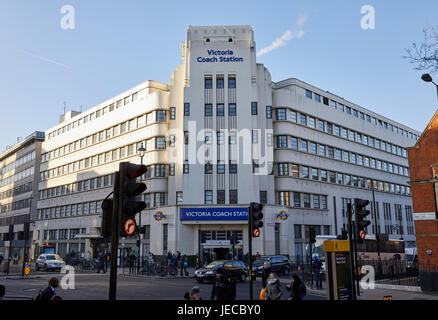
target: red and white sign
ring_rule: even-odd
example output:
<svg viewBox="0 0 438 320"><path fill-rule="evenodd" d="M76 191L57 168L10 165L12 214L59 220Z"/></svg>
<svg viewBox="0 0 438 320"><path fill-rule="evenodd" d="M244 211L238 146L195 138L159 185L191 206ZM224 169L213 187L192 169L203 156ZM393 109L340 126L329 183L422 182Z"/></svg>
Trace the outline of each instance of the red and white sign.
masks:
<svg viewBox="0 0 438 320"><path fill-rule="evenodd" d="M136 223L134 219L130 218L128 218L124 223L124 231L127 236L131 236L135 233L136 229Z"/></svg>

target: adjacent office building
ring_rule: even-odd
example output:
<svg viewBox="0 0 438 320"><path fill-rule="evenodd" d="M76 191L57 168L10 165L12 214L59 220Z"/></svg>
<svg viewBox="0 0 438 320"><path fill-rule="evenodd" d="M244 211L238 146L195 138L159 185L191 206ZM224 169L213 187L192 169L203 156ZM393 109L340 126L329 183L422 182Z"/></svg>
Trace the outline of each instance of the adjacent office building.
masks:
<svg viewBox="0 0 438 320"><path fill-rule="evenodd" d="M253 241L254 251L266 255L287 254L294 259L302 259L306 254L309 227L313 226L320 235L338 235L347 224L346 205L352 198L372 199L371 187L375 189L377 224L368 228L372 235L376 229L395 238L415 242L408 164L406 148L415 144L419 133L405 126L297 79L273 82L267 67L256 62L256 49L252 27L247 26L188 27L187 40L181 47L182 64L175 69L168 84L152 81L145 82L82 113L70 111L61 118L59 124L47 130L41 153L38 211L34 240L40 245L54 245L59 253L105 250L105 244L100 237L101 201L111 192L119 161L147 164L148 170L143 179L147 186L143 198L148 208L141 214L141 225L147 227L141 242L141 252L163 255L169 251L192 255L224 257L229 251L231 237L237 238L238 255L248 252L247 206L251 202L265 203L264 224L260 237ZM121 240L121 248L136 248L136 238Z"/></svg>
<svg viewBox="0 0 438 320"><path fill-rule="evenodd" d="M11 258L10 262L18 264L24 255L25 248L29 249L33 246L30 240L25 244L25 238L32 239L33 225L35 218L38 196L39 170L42 140L44 141L44 132L34 132L26 138L7 148L0 156L0 254L6 259ZM25 224L30 225L30 230L25 230ZM28 255L32 256L32 252L29 250ZM25 231L28 231L26 236Z"/></svg>

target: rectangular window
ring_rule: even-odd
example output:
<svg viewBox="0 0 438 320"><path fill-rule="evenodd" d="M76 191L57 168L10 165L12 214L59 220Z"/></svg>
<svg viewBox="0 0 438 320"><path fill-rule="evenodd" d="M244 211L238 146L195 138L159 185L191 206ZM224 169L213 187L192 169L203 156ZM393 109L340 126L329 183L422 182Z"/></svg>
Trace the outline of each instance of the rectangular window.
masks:
<svg viewBox="0 0 438 320"><path fill-rule="evenodd" d="M256 115L258 114L257 111L257 102L251 102L251 113L252 115Z"/></svg>
<svg viewBox="0 0 438 320"><path fill-rule="evenodd" d="M308 142L305 140L301 140L301 151L306 152L308 152Z"/></svg>
<svg viewBox="0 0 438 320"><path fill-rule="evenodd" d="M263 204L267 204L267 191L260 191L260 203Z"/></svg>
<svg viewBox="0 0 438 320"><path fill-rule="evenodd" d="M218 104L216 108L217 114L215 115L220 116L224 116L224 112L225 112L224 108L224 104Z"/></svg>
<svg viewBox="0 0 438 320"><path fill-rule="evenodd" d="M170 107L170 120L175 120L176 116L176 108L174 107Z"/></svg>
<svg viewBox="0 0 438 320"><path fill-rule="evenodd" d="M298 208L301 207L301 200L300 193L298 192L293 192L293 195L294 207Z"/></svg>
<svg viewBox="0 0 438 320"><path fill-rule="evenodd" d="M282 108L276 110L276 116L277 120L286 120L286 109Z"/></svg>
<svg viewBox="0 0 438 320"><path fill-rule="evenodd" d="M238 202L238 191L236 190L230 190L230 204L237 204Z"/></svg>
<svg viewBox="0 0 438 320"><path fill-rule="evenodd" d="M278 136L277 139L277 148L287 148L287 136Z"/></svg>
<svg viewBox="0 0 438 320"><path fill-rule="evenodd" d="M236 78L234 77L228 77L228 88L234 88L232 89L236 88Z"/></svg>
<svg viewBox="0 0 438 320"><path fill-rule="evenodd" d="M184 103L184 116L190 116L190 103Z"/></svg>
<svg viewBox="0 0 438 320"><path fill-rule="evenodd" d="M295 150L298 150L298 139L294 137L291 137L291 148Z"/></svg>
<svg viewBox="0 0 438 320"><path fill-rule="evenodd" d="M207 117L211 117L213 113L212 106L212 104L205 104L204 109L204 116Z"/></svg>
<svg viewBox="0 0 438 320"><path fill-rule="evenodd" d="M312 99L312 92L308 90L306 90L306 96L307 98Z"/></svg>
<svg viewBox="0 0 438 320"><path fill-rule="evenodd" d="M212 78L205 78L205 89L212 89Z"/></svg>
<svg viewBox="0 0 438 320"><path fill-rule="evenodd" d="M297 112L293 111L290 111L289 116L290 114L290 121L294 122L295 124L297 121Z"/></svg>
<svg viewBox="0 0 438 320"><path fill-rule="evenodd" d="M266 118L268 119L272 119L272 106L266 106Z"/></svg>
<svg viewBox="0 0 438 320"><path fill-rule="evenodd" d="M216 85L217 89L223 89L224 87L224 78L220 77L219 79L219 76L216 80Z"/></svg>
<svg viewBox="0 0 438 320"><path fill-rule="evenodd" d="M304 193L303 196L304 208L311 208L310 199L310 194Z"/></svg>
<svg viewBox="0 0 438 320"><path fill-rule="evenodd" d="M225 204L225 190L217 190L217 204Z"/></svg>
<svg viewBox="0 0 438 320"><path fill-rule="evenodd" d="M305 114L300 114L300 123L305 126L307 126L307 118Z"/></svg>
<svg viewBox="0 0 438 320"><path fill-rule="evenodd" d="M205 190L205 199L204 203L207 204L213 204L213 192L210 190Z"/></svg>
<svg viewBox="0 0 438 320"><path fill-rule="evenodd" d="M232 103L233 104L229 104L228 107L228 115L231 116L236 116L236 104Z"/></svg>

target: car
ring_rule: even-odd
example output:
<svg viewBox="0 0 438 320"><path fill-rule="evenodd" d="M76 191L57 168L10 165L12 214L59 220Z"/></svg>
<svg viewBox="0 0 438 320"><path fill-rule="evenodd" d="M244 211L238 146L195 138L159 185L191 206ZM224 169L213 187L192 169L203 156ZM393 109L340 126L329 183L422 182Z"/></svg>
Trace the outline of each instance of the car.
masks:
<svg viewBox="0 0 438 320"><path fill-rule="evenodd" d="M216 269L222 268L225 274L230 277L240 281L245 281L249 273L246 265L242 261L234 260L217 260L210 263L204 267L199 269L195 271L195 277L198 282L201 283L205 281L214 281L216 276Z"/></svg>
<svg viewBox="0 0 438 320"><path fill-rule="evenodd" d="M275 273L280 274L287 276L290 274L290 264L289 260L287 256L273 256L269 257L262 257L258 259L253 262L253 271L255 271L256 275L257 276L261 276L263 272L264 264L264 262L269 262L271 265L271 271Z"/></svg>
<svg viewBox="0 0 438 320"><path fill-rule="evenodd" d="M47 271L51 270L60 269L65 266L65 263L59 255L55 254L41 254L36 261L35 265L36 267L37 272L38 271L42 268L43 268Z"/></svg>

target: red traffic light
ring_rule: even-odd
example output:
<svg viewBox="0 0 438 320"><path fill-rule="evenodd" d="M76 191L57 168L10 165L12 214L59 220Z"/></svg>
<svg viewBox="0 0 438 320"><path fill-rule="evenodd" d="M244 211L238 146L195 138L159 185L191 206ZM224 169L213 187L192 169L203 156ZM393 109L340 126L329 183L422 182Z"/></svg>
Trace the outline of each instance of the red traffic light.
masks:
<svg viewBox="0 0 438 320"><path fill-rule="evenodd" d="M145 173L146 173L147 169L148 168L144 165L140 165L129 163L125 166L125 168L124 173L127 178L132 179L139 177Z"/></svg>

